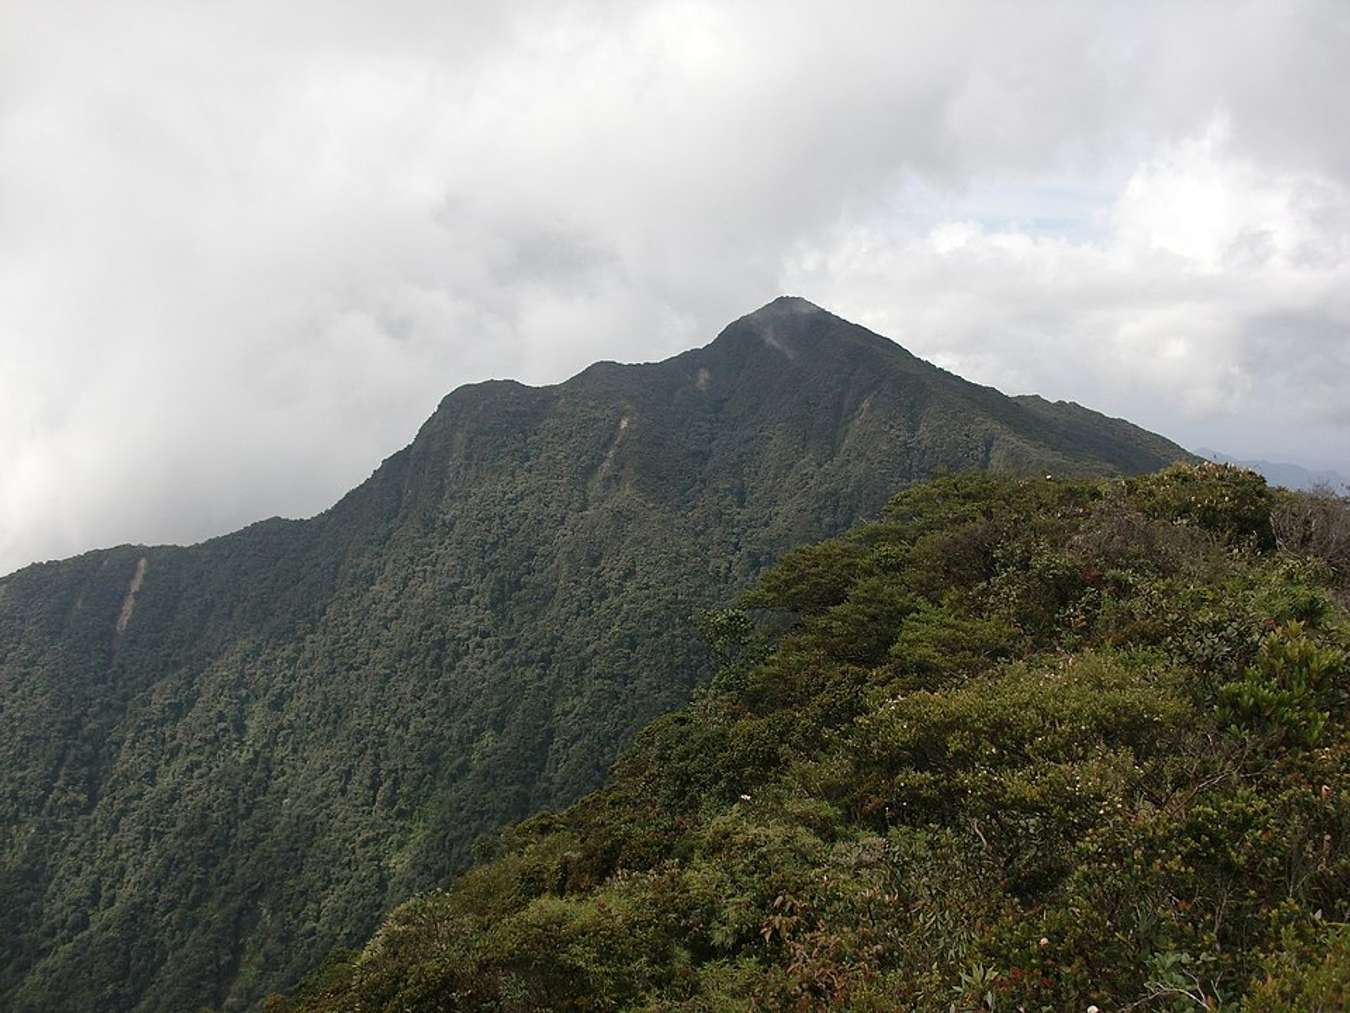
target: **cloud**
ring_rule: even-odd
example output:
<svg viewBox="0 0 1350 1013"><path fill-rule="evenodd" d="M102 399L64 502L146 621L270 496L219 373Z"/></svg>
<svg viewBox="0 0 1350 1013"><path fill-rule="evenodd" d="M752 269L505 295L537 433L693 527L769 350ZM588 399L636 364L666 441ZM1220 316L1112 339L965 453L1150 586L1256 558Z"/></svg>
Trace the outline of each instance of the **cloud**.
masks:
<svg viewBox="0 0 1350 1013"><path fill-rule="evenodd" d="M1074 238L1015 223L988 224L968 219L849 225L822 242L801 245L787 274L793 286L825 293L832 305L955 371L1001 388L1075 400L1138 420L1198 445L1220 443L1277 455L1329 460L1346 453L1346 387L1350 371L1350 189L1318 173L1268 171L1232 149L1227 118L1220 115L1194 137L1165 148L1132 172L1103 213L1101 227ZM1002 196L1035 219L1037 194Z"/></svg>
<svg viewBox="0 0 1350 1013"><path fill-rule="evenodd" d="M270 514L305 515L325 507L406 440L449 388L491 375L554 382L597 358L654 359L707 340L728 320L788 289L866 321L939 361L1006 389L1032 389L1112 410L1190 441L1264 456L1336 455L1349 424L1335 394L1347 377L1345 284L1350 138L1336 123L1350 24L1343 4L931 5L665 2L297 4L20 3L0 44L0 570L116 541L194 540Z"/></svg>

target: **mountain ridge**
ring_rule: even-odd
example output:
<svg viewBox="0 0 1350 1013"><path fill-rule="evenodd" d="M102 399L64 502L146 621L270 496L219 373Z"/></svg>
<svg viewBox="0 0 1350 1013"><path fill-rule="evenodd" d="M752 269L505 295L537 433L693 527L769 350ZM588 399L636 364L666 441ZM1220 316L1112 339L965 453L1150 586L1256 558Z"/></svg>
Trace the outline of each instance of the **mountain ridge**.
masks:
<svg viewBox="0 0 1350 1013"><path fill-rule="evenodd" d="M775 335L772 322L794 316L813 316L837 322L847 329L849 347L866 348L869 352L888 354L917 368L914 372L954 381L959 386L1017 404L1028 405L1039 402L1049 406L1067 406L1099 421L1122 424L1137 432L1154 438L1159 448L1176 452L1180 458L1197 459L1193 454L1123 419L1108 416L1071 401L1050 401L1036 394L1006 395L993 386L972 383L915 355L897 342L851 322L799 296L782 295L727 325L709 344L682 352L665 359L636 362L597 360L566 379L546 384L528 384L510 377L495 377L460 385L442 397L409 444L385 457L367 478L318 513L302 517L275 515L259 519L239 528L189 543L131 542L87 550L71 556L35 561L0 576L0 581L31 566L65 562L90 552L109 551L115 549L188 548L237 535L263 524L309 522L324 517L367 484L384 467L412 448L424 432L432 428L442 410L453 410L461 399L502 390L547 394L597 381L597 373L613 371L630 374L636 370L652 370L709 352L721 342L735 342L739 327L757 332L765 346L783 353L762 335Z"/></svg>
<svg viewBox="0 0 1350 1013"><path fill-rule="evenodd" d="M620 746L652 718L679 705L713 670L693 617L729 599L790 547L836 534L877 513L897 489L944 468L1101 475L1151 470L1186 453L1157 435L1080 418L1046 422L1009 398L936 369L884 338L804 302L777 300L730 324L709 344L652 364L594 364L568 380L541 388L494 379L448 393L411 441L329 508L307 520L270 519L192 546L124 546L24 568L0 580L0 829L0 934L9 949L0 967L0 1004L15 1009L177 1010L207 1003L234 1010L295 981L332 948L359 943L391 905L462 866L479 834L595 788ZM137 573L142 576L127 622L117 626Z"/></svg>

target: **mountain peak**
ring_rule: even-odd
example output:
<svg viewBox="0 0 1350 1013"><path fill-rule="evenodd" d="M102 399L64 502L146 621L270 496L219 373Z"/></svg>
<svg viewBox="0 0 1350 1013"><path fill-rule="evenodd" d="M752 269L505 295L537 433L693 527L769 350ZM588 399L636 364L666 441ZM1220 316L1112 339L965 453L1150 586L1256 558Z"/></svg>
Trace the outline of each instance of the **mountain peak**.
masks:
<svg viewBox="0 0 1350 1013"><path fill-rule="evenodd" d="M819 306L799 296L785 294L777 297L747 316L752 317L758 317L762 315L780 315L784 313L833 315Z"/></svg>
<svg viewBox="0 0 1350 1013"><path fill-rule="evenodd" d="M771 331L783 328L791 328L820 334L836 326L851 326L848 321L799 296L782 295L735 321L731 326L746 325L760 331Z"/></svg>
<svg viewBox="0 0 1350 1013"><path fill-rule="evenodd" d="M845 319L799 296L782 295L730 324L719 336L718 342L728 345L772 349L787 361L824 361L839 363L849 359L851 368L859 365L858 356L875 364L875 355L879 354L892 361L911 358L905 350L893 341Z"/></svg>

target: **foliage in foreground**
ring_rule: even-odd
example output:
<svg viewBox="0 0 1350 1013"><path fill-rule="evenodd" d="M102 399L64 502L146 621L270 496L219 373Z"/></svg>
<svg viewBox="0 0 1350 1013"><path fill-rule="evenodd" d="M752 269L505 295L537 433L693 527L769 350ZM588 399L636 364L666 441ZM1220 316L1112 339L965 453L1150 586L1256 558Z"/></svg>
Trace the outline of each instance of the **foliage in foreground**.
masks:
<svg viewBox="0 0 1350 1013"><path fill-rule="evenodd" d="M1180 466L1147 478L1095 483L1008 480L975 473L943 478L899 495L879 523L790 555L736 609L709 616L710 641L727 659L719 678L691 706L652 723L616 767L610 785L562 813L541 816L508 830L450 890L421 896L396 909L363 951L335 955L295 996L270 1000L273 1011L910 1009L929 1010L1205 1009L1338 1010L1350 1001L1350 749L1344 561L1294 553L1272 524L1298 506L1247 471Z"/></svg>

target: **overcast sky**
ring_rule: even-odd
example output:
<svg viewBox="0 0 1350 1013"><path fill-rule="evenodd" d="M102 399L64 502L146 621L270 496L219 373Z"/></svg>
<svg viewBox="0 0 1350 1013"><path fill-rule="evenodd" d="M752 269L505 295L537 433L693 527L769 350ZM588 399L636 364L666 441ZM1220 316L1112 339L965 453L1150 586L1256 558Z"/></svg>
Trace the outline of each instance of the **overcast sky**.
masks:
<svg viewBox="0 0 1350 1013"><path fill-rule="evenodd" d="M0 570L118 542L192 541L269 516L319 512L406 442L449 389L490 376L557 382L595 359L650 360L708 342L726 322L788 291L893 337L917 354L1008 393L1037 392L1124 416L1194 447L1350 468L1350 10L1346 2L925 3L373 2L5 0L0 20Z"/></svg>

